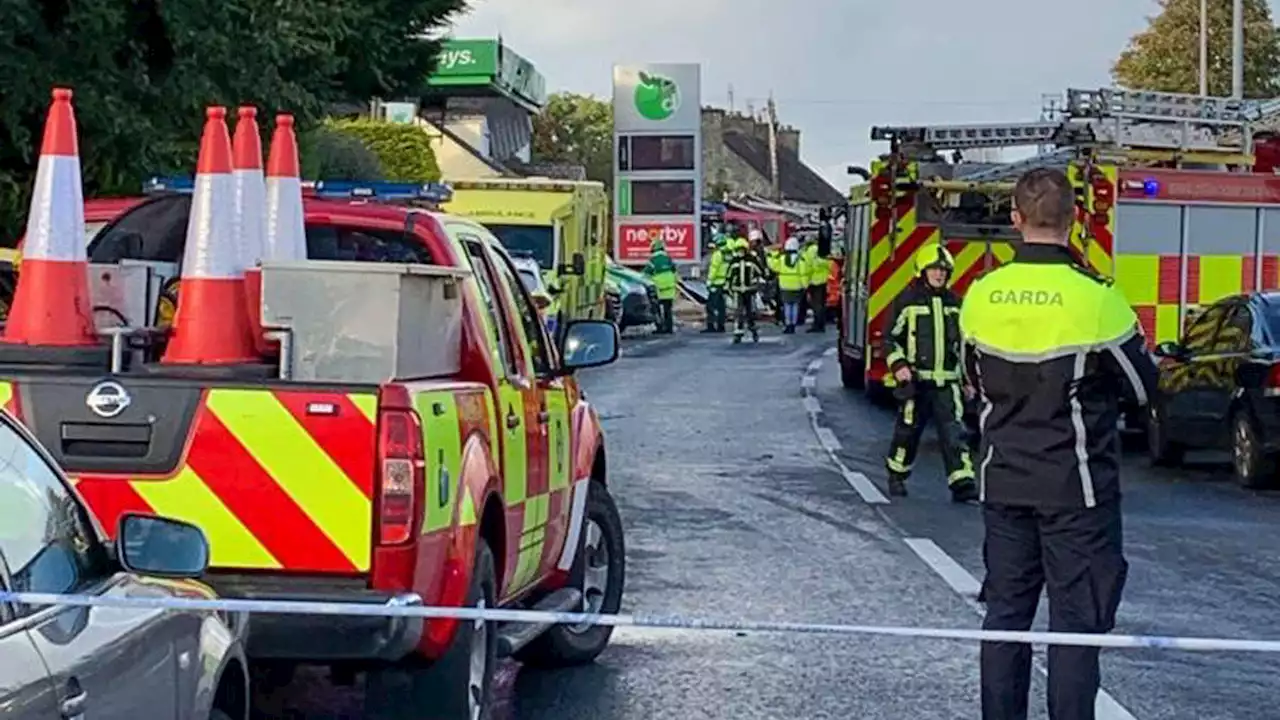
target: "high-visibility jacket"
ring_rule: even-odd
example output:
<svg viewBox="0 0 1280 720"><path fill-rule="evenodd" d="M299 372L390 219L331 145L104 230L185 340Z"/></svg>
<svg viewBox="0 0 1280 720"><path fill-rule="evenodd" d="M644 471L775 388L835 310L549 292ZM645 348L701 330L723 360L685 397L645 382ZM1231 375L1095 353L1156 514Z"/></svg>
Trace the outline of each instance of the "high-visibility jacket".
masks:
<svg viewBox="0 0 1280 720"><path fill-rule="evenodd" d="M1125 295L1107 279L1077 264L1062 246L1020 244L1013 260L970 285L959 317L965 345L965 371L982 396L979 490L984 502L1049 509L1094 507L1119 497L1120 440L1117 427L1120 398L1126 395L1142 407L1156 389L1157 369L1147 352L1138 320Z"/></svg>
<svg viewBox="0 0 1280 720"><path fill-rule="evenodd" d="M838 307L841 303L841 298L843 274L843 265L837 258L830 258L830 264L831 272L826 286L827 290L826 303L828 307Z"/></svg>
<svg viewBox="0 0 1280 720"><path fill-rule="evenodd" d="M812 244L805 247L803 254L808 271L808 284L825 286L830 274L830 259L819 256L817 244Z"/></svg>
<svg viewBox="0 0 1280 720"><path fill-rule="evenodd" d="M787 291L804 290L808 284L809 270L803 255L797 251L773 254L769 259L769 267L777 277L780 290Z"/></svg>
<svg viewBox="0 0 1280 720"><path fill-rule="evenodd" d="M729 288L732 292L739 293L758 290L760 282L765 271L764 263L760 259L758 255L747 247L737 247L728 256L728 274Z"/></svg>
<svg viewBox="0 0 1280 720"><path fill-rule="evenodd" d="M711 254L708 270L707 283L709 287L718 288L724 287L727 282L728 272L728 268L723 247L716 247Z"/></svg>
<svg viewBox="0 0 1280 720"><path fill-rule="evenodd" d="M643 271L654 282L659 300L674 300L677 294L677 285L678 279L674 264L664 250L659 249L653 252Z"/></svg>

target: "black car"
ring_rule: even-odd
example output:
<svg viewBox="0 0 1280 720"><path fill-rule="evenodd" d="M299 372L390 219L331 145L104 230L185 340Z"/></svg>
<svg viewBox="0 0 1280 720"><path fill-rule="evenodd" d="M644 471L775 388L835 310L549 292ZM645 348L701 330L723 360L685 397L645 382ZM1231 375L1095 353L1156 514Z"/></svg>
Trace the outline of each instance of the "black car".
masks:
<svg viewBox="0 0 1280 720"><path fill-rule="evenodd" d="M1271 486L1275 483L1280 455L1280 292L1264 292L1228 297L1205 308L1188 325L1181 341L1160 343L1154 351L1159 360L1159 395L1152 401L1147 430L1149 453L1154 463L1165 465L1178 464L1188 449L1230 450L1235 478L1243 486L1253 488Z"/></svg>

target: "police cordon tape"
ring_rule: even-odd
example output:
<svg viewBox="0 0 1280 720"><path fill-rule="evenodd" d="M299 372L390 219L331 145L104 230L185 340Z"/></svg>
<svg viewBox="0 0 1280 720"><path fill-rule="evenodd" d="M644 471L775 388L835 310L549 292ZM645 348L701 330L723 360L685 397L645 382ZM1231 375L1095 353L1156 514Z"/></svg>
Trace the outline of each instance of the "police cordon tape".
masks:
<svg viewBox="0 0 1280 720"><path fill-rule="evenodd" d="M1280 641L1224 638L984 630L740 620L653 614L601 614L479 608L292 601L103 596L0 592L0 601L35 606L104 607L126 609L303 615L358 616L472 620L541 624L600 625L679 631L713 631L829 635L862 635L1108 648L1227 652L1280 653Z"/></svg>

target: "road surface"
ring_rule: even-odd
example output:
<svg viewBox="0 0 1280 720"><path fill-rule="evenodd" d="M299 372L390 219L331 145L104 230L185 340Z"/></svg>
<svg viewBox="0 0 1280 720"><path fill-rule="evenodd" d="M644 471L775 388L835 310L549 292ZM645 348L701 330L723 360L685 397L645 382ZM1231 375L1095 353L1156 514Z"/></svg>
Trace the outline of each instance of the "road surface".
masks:
<svg viewBox="0 0 1280 720"><path fill-rule="evenodd" d="M883 505L882 457L891 417L840 387L834 359L823 355L835 336L780 336L770 326L759 345L730 346L727 338L682 331L674 337L629 339L618 364L584 373L583 381L609 435L612 487L626 525L629 565L624 611L717 617L970 628L979 626L980 608L971 597L981 570L979 510L949 504L931 440L925 447L909 497ZM554 672L524 671L510 663L500 672L500 720L827 718L977 718L977 646L951 641L624 630L594 666ZM1121 632L1271 636L1279 571L1268 533L1280 520L1280 497L1251 494L1225 485L1214 471L1154 472L1136 457L1126 461L1130 590L1120 614ZM1106 656L1101 720L1272 717L1270 657L1113 651ZM307 673L280 695L259 700L259 710L274 717L359 718L359 690L330 686L320 673ZM1032 716L1043 718L1043 679L1036 674Z"/></svg>

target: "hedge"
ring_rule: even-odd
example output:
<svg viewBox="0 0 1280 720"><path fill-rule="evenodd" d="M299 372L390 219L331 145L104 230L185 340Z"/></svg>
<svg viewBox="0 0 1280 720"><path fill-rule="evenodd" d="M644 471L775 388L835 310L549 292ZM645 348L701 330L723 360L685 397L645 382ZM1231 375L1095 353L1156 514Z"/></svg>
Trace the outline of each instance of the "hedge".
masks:
<svg viewBox="0 0 1280 720"><path fill-rule="evenodd" d="M415 125L397 124L368 119L350 120L327 120L326 125L334 130L357 138L377 156L384 174L383 180L397 182L433 182L441 180L441 173L432 149L429 136L422 128Z"/></svg>
<svg viewBox="0 0 1280 720"><path fill-rule="evenodd" d="M378 156L358 137L321 125L299 137L302 178L314 180L338 180L371 181L381 180L385 174Z"/></svg>

